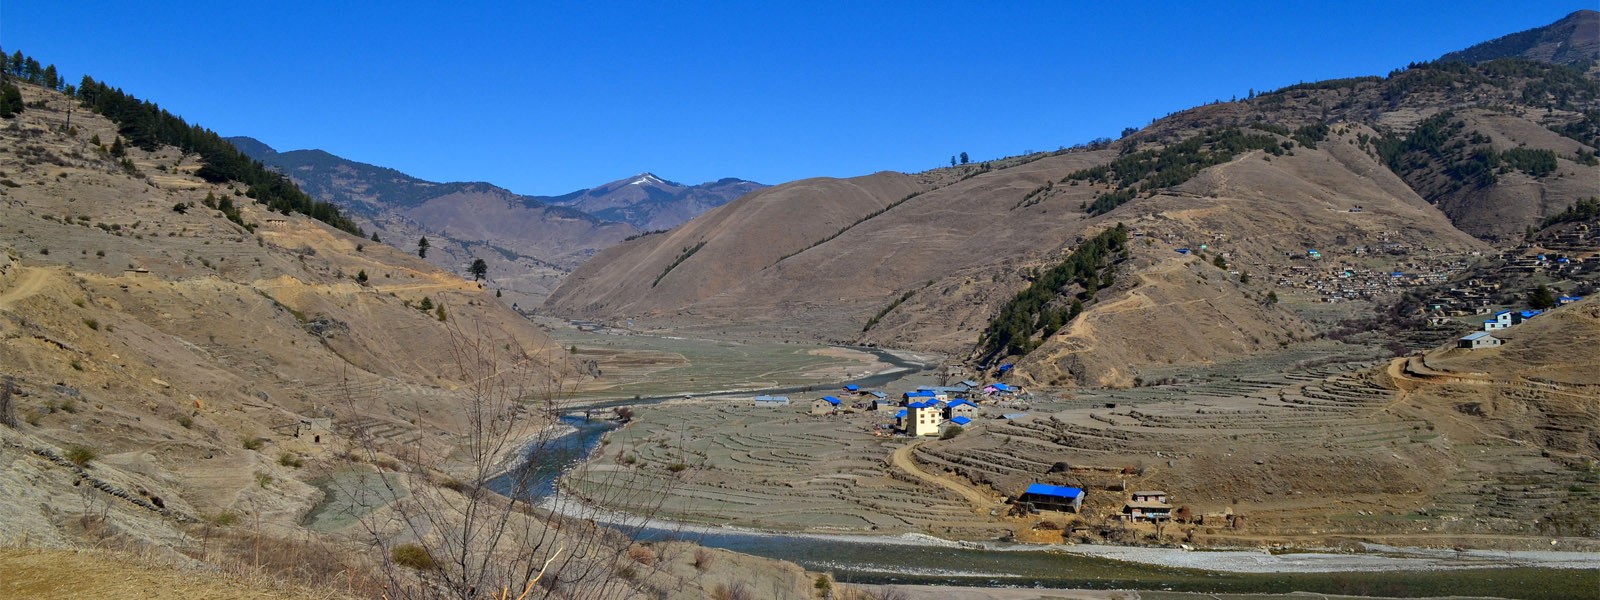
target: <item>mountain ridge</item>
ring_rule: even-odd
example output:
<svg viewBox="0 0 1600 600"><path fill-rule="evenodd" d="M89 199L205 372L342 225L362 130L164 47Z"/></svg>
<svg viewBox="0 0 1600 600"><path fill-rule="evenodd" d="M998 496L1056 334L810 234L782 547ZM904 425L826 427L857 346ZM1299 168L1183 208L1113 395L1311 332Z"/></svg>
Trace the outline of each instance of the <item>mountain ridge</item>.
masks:
<svg viewBox="0 0 1600 600"><path fill-rule="evenodd" d="M1440 61L1458 61L1476 63L1502 58L1516 57L1571 66L1600 59L1600 12L1582 8L1551 24L1507 35L1441 56Z"/></svg>
<svg viewBox="0 0 1600 600"><path fill-rule="evenodd" d="M751 322L791 335L840 343L872 344L968 356L1002 305L1096 231L1121 221L1133 232L1128 259L1107 281L1058 291L1046 314L1060 314L1075 294L1086 307L1075 321L1030 330L1037 353L1018 363L1016 378L1051 384L1132 385L1144 366L1220 360L1310 339L1345 318L1278 306L1279 295L1298 306L1318 299L1306 259L1387 271L1444 269L1433 258L1457 260L1520 240L1523 230L1591 194L1600 174L1585 116L1600 108L1600 87L1593 75L1565 66L1507 57L1479 65L1452 62L1422 63L1389 75L1313 83L1174 113L1119 141L907 175L873 175L904 178L909 189L848 200L836 193L866 179L794 182L744 197L662 236L648 236L605 250L575 271L545 304L553 313L602 319L627 317L673 329ZM1378 310L1395 291L1348 299Z"/></svg>
<svg viewBox="0 0 1600 600"><path fill-rule="evenodd" d="M346 208L361 224L400 248L413 249L421 237L430 238L429 261L451 270L463 270L476 259L487 260L490 280L519 304L538 305L569 271L604 248L647 231L667 229L700 212L721 204L762 185L732 178L697 186L682 186L647 173L554 197L522 195L488 182L432 182L390 168L352 160L318 149L280 151L247 135L226 138L249 156L287 175L311 195ZM650 185L628 185L644 175L654 178ZM629 224L629 218L646 227Z"/></svg>

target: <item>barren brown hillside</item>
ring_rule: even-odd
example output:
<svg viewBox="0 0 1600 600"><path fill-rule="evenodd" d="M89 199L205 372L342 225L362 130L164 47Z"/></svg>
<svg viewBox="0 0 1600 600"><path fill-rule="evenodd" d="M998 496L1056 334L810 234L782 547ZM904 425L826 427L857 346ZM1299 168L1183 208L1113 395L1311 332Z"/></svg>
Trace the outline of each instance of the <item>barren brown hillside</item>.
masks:
<svg viewBox="0 0 1600 600"><path fill-rule="evenodd" d="M163 564L194 565L261 578L254 597L275 597L270 587L285 580L370 598L417 583L416 576L389 563L391 547L420 543L441 554L467 507L504 516L495 542L463 537L473 552L513 554L547 567L545 589L625 595L640 588L675 590L666 597L699 598L734 584L756 586L776 597L806 597L812 576L792 565L685 546L631 545L625 537L580 519L558 525L523 508L496 512L507 501L480 488L553 421L547 410L575 378L565 352L480 285L440 270L406 252L339 231L303 216L269 212L229 184L210 184L192 174L200 159L167 146L148 152L121 144L116 126L56 92L24 84L27 111L0 124L0 439L0 545L12 547L0 560L22 569L32 561L71 564L25 548L91 546L160 557ZM28 597L63 597L93 589L113 594L126 560L115 556L88 572L96 587L76 587L67 577L0 577L0 589ZM159 568L135 580L208 596L219 584ZM212 207L219 197L234 199L237 222ZM503 404L495 413L482 408L490 395ZM111 155L112 146L126 150L126 163Z"/></svg>
<svg viewBox="0 0 1600 600"><path fill-rule="evenodd" d="M893 172L846 180L809 179L753 193L665 233L645 236L602 252L570 276L548 303L553 306L568 307L579 314L616 316L664 314L666 307L688 306L740 283L746 276L871 213L924 188L914 178Z"/></svg>
<svg viewBox="0 0 1600 600"><path fill-rule="evenodd" d="M9 447L59 454L74 445L94 449L96 476L179 519L172 522L111 496L94 500L129 520L111 529L139 539L164 539L183 520L233 512L284 526L293 525L319 498L310 472L279 463L283 455L316 465L343 450L354 431L378 432L384 444L439 442L423 430L457 431L462 425L451 406L466 383L451 349L451 325L526 350L552 374L564 372L564 362L546 355L549 339L479 287L403 252L337 231L299 215L272 214L239 197L242 221L259 226L254 233L202 205L205 197L234 196L238 191L191 176L196 160L169 148L154 152L128 151L136 170L127 172L88 141L116 139L113 124L76 109L71 132L62 132L69 99L25 85L28 101L41 103L6 124L0 159L0 218L5 230L0 258L0 365L15 384L14 414L21 425L4 433ZM61 528L62 508L6 501L8 536L57 545L73 537ZM51 476L54 463L30 454L7 453L8 473L38 472L38 483L16 493L72 496L69 478ZM331 419L317 434L298 435L308 419ZM425 297L435 309L424 312L417 307ZM258 486L258 475L279 483Z"/></svg>
<svg viewBox="0 0 1600 600"><path fill-rule="evenodd" d="M554 313L609 319L641 317L645 326L750 326L791 336L932 350L965 356L975 348L1006 301L1099 229L1122 221L1135 238L1134 260L1116 268L1117 285L1095 297L1080 321L1045 341L1021 372L1037 382L1127 384L1141 365L1206 362L1275 347L1328 327L1300 321L1331 312L1299 310L1296 317L1271 306L1273 297L1361 303L1342 314L1378 311L1398 293L1383 284L1331 296L1320 279L1337 269L1354 278L1393 271L1406 278L1445 275L1491 247L1464 232L1505 244L1574 202L1596 193L1600 172L1585 111L1600 107L1600 88L1591 72L1510 58L1475 66L1459 63L1419 65L1388 76L1315 83L1177 113L1119 142L922 173L918 193L876 214L888 198L861 205L810 183L785 185L735 202L662 237L652 236L604 252L575 273L545 304ZM1194 268L1194 279L1145 274L1182 258L1177 249L1227 265L1221 272ZM1112 167L1137 158L1152 170L1137 166ZM1242 139L1251 149L1221 149ZM832 207L857 206L840 215Z"/></svg>
<svg viewBox="0 0 1600 600"><path fill-rule="evenodd" d="M954 170L913 198L792 256L795 235L777 244L761 234L774 225L750 214L741 218L744 228L721 227L715 236L698 220L657 240L654 235L607 252L579 270L550 302L555 311L603 317L640 316L657 323L706 324L727 320L763 324L799 335L964 354L972 350L995 311L1039 269L1047 268L1100 228L1124 221L1132 231L1134 260L1118 268L1118 281L1057 344L1064 348L1105 350L1098 356L1085 352L1086 369L1057 365L1030 371L1040 382L1067 382L1072 369L1089 382L1126 383L1134 377L1127 365L1203 361L1250 352L1310 336L1312 328L1284 310L1263 305L1272 272L1298 264L1307 248L1321 248L1330 254L1399 239L1441 254L1465 254L1485 247L1458 230L1355 142L1371 130L1351 125L1311 149L1298 147L1290 156L1255 151L1205 171L1184 185L1094 218L1080 208L1105 189L1062 181L1071 173L1116 158L1110 151L1074 151L991 170ZM724 223L762 197L808 206L829 199L816 188L781 186L722 207L706 217ZM796 213L785 232L814 229L838 231L838 224ZM708 242L651 289L650 282L672 260L703 240ZM1035 364L1066 362L1065 350L1047 350ZM1210 253L1202 262L1174 251L1204 245ZM1378 269L1407 259L1388 255L1373 258ZM1209 263L1219 253L1233 266L1219 270ZM1239 284L1241 270L1255 273L1255 283ZM1183 277L1170 276L1179 263L1190 264ZM886 310L870 330L861 332L874 315ZM1181 330L1185 336L1154 335Z"/></svg>

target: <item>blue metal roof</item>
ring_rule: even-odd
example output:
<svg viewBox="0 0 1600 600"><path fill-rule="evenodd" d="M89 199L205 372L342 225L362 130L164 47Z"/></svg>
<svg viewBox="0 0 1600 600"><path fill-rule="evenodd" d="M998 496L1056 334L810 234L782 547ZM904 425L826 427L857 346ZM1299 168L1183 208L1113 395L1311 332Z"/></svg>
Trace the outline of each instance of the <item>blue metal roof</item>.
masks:
<svg viewBox="0 0 1600 600"><path fill-rule="evenodd" d="M820 399L829 402L830 404L837 405L841 402L838 398L831 396L826 396Z"/></svg>
<svg viewBox="0 0 1600 600"><path fill-rule="evenodd" d="M907 410L905 409L901 409L896 413L896 417L898 418L902 418L906 416L907 414Z"/></svg>
<svg viewBox="0 0 1600 600"><path fill-rule="evenodd" d="M907 404L908 408L917 408L919 409L936 407L940 404L936 401L928 400L930 401L918 402Z"/></svg>
<svg viewBox="0 0 1600 600"><path fill-rule="evenodd" d="M880 391L872 391L868 393L880 399L883 399L887 397L887 393Z"/></svg>
<svg viewBox="0 0 1600 600"><path fill-rule="evenodd" d="M1082 489L1074 487L1057 486L1039 483L1031 483L1024 493L1066 498L1075 499L1082 497L1085 493Z"/></svg>
<svg viewBox="0 0 1600 600"><path fill-rule="evenodd" d="M845 389L849 391L859 391L859 386L855 384L850 384L845 386Z"/></svg>
<svg viewBox="0 0 1600 600"><path fill-rule="evenodd" d="M1525 310L1520 312L1520 316L1524 318L1530 318L1542 314L1543 311L1537 310Z"/></svg>
<svg viewBox="0 0 1600 600"><path fill-rule="evenodd" d="M1002 391L1009 391L1010 387L1003 383L997 383L999 382L990 385L997 390Z"/></svg>
<svg viewBox="0 0 1600 600"><path fill-rule="evenodd" d="M907 392L903 395L908 398L917 397L932 397L936 394L930 390L919 390L915 391Z"/></svg>
<svg viewBox="0 0 1600 600"><path fill-rule="evenodd" d="M959 383L969 388L979 387L979 385L976 381L972 380L964 380Z"/></svg>
<svg viewBox="0 0 1600 600"><path fill-rule="evenodd" d="M1007 363L999 366L997 371L1004 372L1008 371L1014 367L1014 363Z"/></svg>
<svg viewBox="0 0 1600 600"><path fill-rule="evenodd" d="M964 400L957 400L949 403L948 407L951 408L962 405L977 406L968 401Z"/></svg>
<svg viewBox="0 0 1600 600"><path fill-rule="evenodd" d="M957 416L950 420L958 425L962 425L964 426L968 424L972 421L969 417L963 416Z"/></svg>

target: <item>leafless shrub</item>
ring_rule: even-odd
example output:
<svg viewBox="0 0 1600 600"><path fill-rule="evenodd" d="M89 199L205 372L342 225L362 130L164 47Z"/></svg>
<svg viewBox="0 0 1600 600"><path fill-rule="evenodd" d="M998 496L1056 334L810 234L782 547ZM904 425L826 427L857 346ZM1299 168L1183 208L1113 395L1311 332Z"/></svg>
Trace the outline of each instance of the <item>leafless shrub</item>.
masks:
<svg viewBox="0 0 1600 600"><path fill-rule="evenodd" d="M15 429L17 427L17 423L12 402L13 394L13 379L8 376L0 384L0 423L7 427Z"/></svg>
<svg viewBox="0 0 1600 600"><path fill-rule="evenodd" d="M703 572L709 569L715 560L715 554L711 551L705 548L697 548L695 551L693 566L698 570Z"/></svg>
<svg viewBox="0 0 1600 600"><path fill-rule="evenodd" d="M711 598L714 600L754 600L754 595L744 582L735 582L731 585L723 584L718 584L711 592Z"/></svg>
<svg viewBox="0 0 1600 600"><path fill-rule="evenodd" d="M435 442L386 445L369 435L358 440L358 452L366 463L390 469L364 492L375 494L380 509L358 519L378 551L373 558L386 580L384 597L397 599L550 597L558 591L562 598L622 598L634 594L645 579L644 571L661 568L663 562L650 547L635 543L625 531L637 534L665 497L665 489L652 489L623 473L607 473L595 495L582 501L557 492L534 505L541 467L557 463L559 447L555 424L571 384L565 353L548 349L531 352L478 324L470 333L458 319L447 323L449 349L463 386L460 398L450 400L457 413L449 415L462 429L448 449ZM401 544L414 544L432 558L434 568L421 571L405 568L390 553ZM441 418L435 405L430 413L419 406L404 420L416 425ZM626 504L637 516L622 517L594 507Z"/></svg>

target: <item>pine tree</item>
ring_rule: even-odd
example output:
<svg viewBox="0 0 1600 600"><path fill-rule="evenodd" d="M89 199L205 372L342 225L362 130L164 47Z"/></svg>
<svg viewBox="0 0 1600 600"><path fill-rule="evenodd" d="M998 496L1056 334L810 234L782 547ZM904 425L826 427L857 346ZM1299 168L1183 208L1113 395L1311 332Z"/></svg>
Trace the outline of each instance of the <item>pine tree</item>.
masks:
<svg viewBox="0 0 1600 600"><path fill-rule="evenodd" d="M969 163L969 157L967 152L961 152L959 156L959 160L960 164L964 165Z"/></svg>
<svg viewBox="0 0 1600 600"><path fill-rule="evenodd" d="M487 264L482 258L476 258L471 264L469 268L469 273L474 276L474 280L481 280L486 276L487 270Z"/></svg>
<svg viewBox="0 0 1600 600"><path fill-rule="evenodd" d="M360 270L356 276L356 281L360 284L364 285L368 283L369 277L365 270Z"/></svg>
<svg viewBox="0 0 1600 600"><path fill-rule="evenodd" d="M1536 289L1529 293L1528 300L1531 307L1538 310L1543 310L1551 308L1557 305L1557 298L1548 286L1541 284Z"/></svg>
<svg viewBox="0 0 1600 600"><path fill-rule="evenodd" d="M125 156L126 152L125 146L123 144L122 139L119 135L114 141L110 149L110 154L115 157L120 157Z"/></svg>
<svg viewBox="0 0 1600 600"><path fill-rule="evenodd" d="M371 236L371 241L381 243L381 240L377 231L374 231Z"/></svg>
<svg viewBox="0 0 1600 600"><path fill-rule="evenodd" d="M23 111L25 107L19 88L8 82L0 85L0 118L12 118Z"/></svg>
<svg viewBox="0 0 1600 600"><path fill-rule="evenodd" d="M419 258L426 258L427 251L430 246L428 241L425 236L420 238L417 246Z"/></svg>

